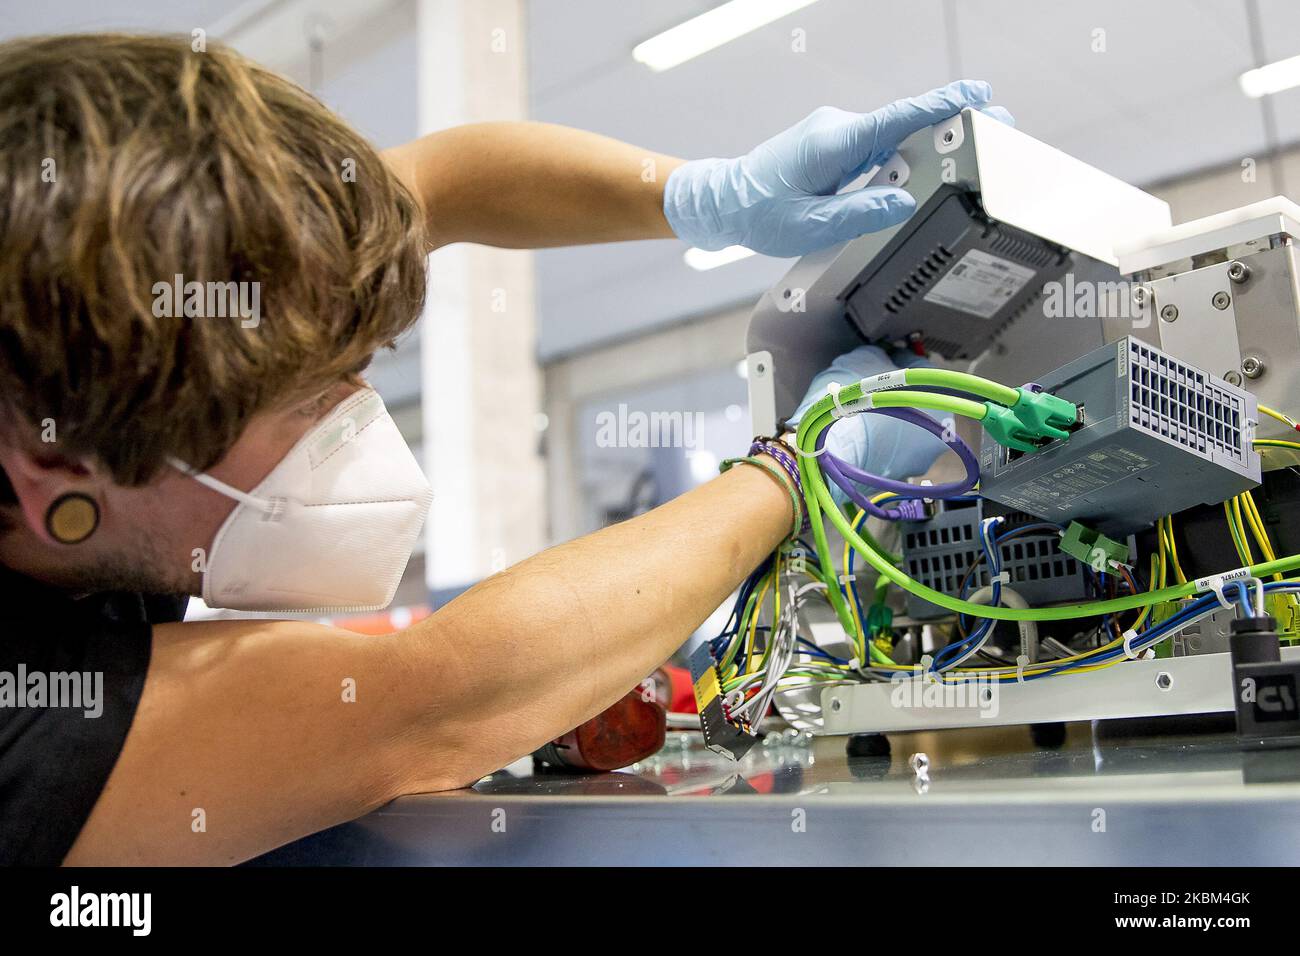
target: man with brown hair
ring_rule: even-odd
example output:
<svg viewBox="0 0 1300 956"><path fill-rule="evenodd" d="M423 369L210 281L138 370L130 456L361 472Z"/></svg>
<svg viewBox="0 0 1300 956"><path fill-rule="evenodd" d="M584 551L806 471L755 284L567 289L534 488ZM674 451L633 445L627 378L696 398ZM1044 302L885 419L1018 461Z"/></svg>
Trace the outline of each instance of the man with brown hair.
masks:
<svg viewBox="0 0 1300 956"><path fill-rule="evenodd" d="M298 620L181 623L187 594L224 607L265 609L384 605L391 597L428 505L428 488L378 398L359 378L370 356L417 320L423 298L426 253L454 241L525 247L677 236L715 248L735 242L786 256L904 220L913 208L901 189L835 193L913 131L989 98L987 85L965 82L864 115L824 109L744 158L688 162L656 156L668 185L642 182L644 151L591 134L542 124L488 124L443 131L381 156L304 91L223 48L196 54L183 39L79 35L0 44L0 860L7 862L235 863L409 793L463 787L606 708L666 658L793 527L792 496L776 465L735 469L651 513L540 554L480 584L421 623L382 641ZM79 705L58 699L69 675L87 678ZM338 703L345 680L359 688L356 704ZM339 174L345 159L355 160L355 182Z"/></svg>

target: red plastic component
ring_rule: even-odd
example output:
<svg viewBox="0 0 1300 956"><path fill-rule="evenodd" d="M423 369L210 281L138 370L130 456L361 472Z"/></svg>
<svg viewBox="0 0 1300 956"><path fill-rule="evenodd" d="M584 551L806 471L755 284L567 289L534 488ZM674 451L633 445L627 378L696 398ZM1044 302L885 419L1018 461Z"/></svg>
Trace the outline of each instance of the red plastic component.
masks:
<svg viewBox="0 0 1300 956"><path fill-rule="evenodd" d="M673 713L697 713L697 708L689 669L672 665L664 665L660 670L667 675L671 685L671 692L668 710Z"/></svg>
<svg viewBox="0 0 1300 956"><path fill-rule="evenodd" d="M575 769L606 771L622 768L657 753L664 745L666 734L666 711L656 700L644 700L640 689L631 692L607 709L555 741L546 750L566 766Z"/></svg>

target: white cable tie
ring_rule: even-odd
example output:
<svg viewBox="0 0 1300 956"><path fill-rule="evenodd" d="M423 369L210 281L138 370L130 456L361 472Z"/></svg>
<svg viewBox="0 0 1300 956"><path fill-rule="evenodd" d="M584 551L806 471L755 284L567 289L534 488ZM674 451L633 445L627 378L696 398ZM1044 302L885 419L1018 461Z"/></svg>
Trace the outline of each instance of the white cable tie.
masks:
<svg viewBox="0 0 1300 956"><path fill-rule="evenodd" d="M862 378L859 383L864 396L871 392L882 390L902 387L906 385L906 369L896 369L890 371Z"/></svg>
<svg viewBox="0 0 1300 956"><path fill-rule="evenodd" d="M931 671L933 660L932 655L924 654L920 661L922 681L927 682L937 682L938 678Z"/></svg>
<svg viewBox="0 0 1300 956"><path fill-rule="evenodd" d="M1241 567L1236 569L1219 574L1207 576L1196 580L1195 587L1197 591L1212 591L1222 606L1226 608L1233 608L1233 602L1224 595L1225 585L1237 581L1248 580L1253 577L1249 567Z"/></svg>
<svg viewBox="0 0 1300 956"><path fill-rule="evenodd" d="M996 575L991 579L991 583L1010 584L1011 578L1008 571L1003 570Z"/></svg>
<svg viewBox="0 0 1300 956"><path fill-rule="evenodd" d="M856 574L849 574L845 573L838 576L838 580L841 585L856 581Z"/></svg>
<svg viewBox="0 0 1300 956"><path fill-rule="evenodd" d="M1139 652L1135 652L1132 647L1132 642L1137 636L1137 632L1131 628L1123 631L1123 646L1125 657L1131 660L1135 659L1139 656Z"/></svg>
<svg viewBox="0 0 1300 956"><path fill-rule="evenodd" d="M1016 663L1017 683L1024 683L1024 670L1027 664L1030 663L1028 655L1022 653L1016 657Z"/></svg>
<svg viewBox="0 0 1300 956"><path fill-rule="evenodd" d="M828 450L825 445L812 452L805 451L795 443L794 449L800 457L816 459Z"/></svg>
<svg viewBox="0 0 1300 956"><path fill-rule="evenodd" d="M842 390L840 383L832 381L827 386L828 393L832 399L834 406L833 416L836 420L846 417L848 413L845 408L840 399L840 393Z"/></svg>
<svg viewBox="0 0 1300 956"><path fill-rule="evenodd" d="M933 482L927 478L923 478L919 483L922 487L926 486L933 487ZM926 505L933 504L934 499L930 498L923 498L922 500Z"/></svg>
<svg viewBox="0 0 1300 956"><path fill-rule="evenodd" d="M874 400L870 394L865 394L858 400L846 405L840 401L840 394L843 388L838 382L830 382L826 388L832 398L835 408L832 414L835 419L840 419L874 408Z"/></svg>

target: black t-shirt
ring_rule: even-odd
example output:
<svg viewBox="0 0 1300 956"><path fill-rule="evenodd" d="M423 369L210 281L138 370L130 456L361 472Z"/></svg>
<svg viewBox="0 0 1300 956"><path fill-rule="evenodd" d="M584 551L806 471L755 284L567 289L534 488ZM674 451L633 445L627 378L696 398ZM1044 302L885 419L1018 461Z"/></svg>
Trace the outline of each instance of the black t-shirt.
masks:
<svg viewBox="0 0 1300 956"><path fill-rule="evenodd" d="M71 848L101 792L123 746L141 696L150 659L153 624L181 621L188 598L120 593L98 594L74 599L54 589L0 568L0 864L59 864Z"/></svg>

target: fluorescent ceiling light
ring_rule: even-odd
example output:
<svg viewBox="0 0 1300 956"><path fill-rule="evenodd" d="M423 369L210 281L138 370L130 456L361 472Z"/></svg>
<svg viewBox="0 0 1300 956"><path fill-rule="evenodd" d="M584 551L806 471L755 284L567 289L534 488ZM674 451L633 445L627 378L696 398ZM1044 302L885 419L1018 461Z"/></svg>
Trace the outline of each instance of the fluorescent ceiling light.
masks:
<svg viewBox="0 0 1300 956"><path fill-rule="evenodd" d="M1239 78L1240 87L1248 97L1258 98L1292 88L1300 85L1300 54L1243 73Z"/></svg>
<svg viewBox="0 0 1300 956"><path fill-rule="evenodd" d="M734 245L715 251L708 251L693 247L687 250L683 257L686 264L697 271L706 271L744 259L755 254L752 250L738 245Z"/></svg>
<svg viewBox="0 0 1300 956"><path fill-rule="evenodd" d="M815 0L730 0L637 45L632 52L633 58L657 72L669 69L722 45L789 14L812 4Z"/></svg>

